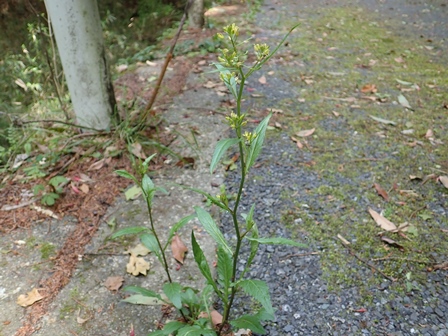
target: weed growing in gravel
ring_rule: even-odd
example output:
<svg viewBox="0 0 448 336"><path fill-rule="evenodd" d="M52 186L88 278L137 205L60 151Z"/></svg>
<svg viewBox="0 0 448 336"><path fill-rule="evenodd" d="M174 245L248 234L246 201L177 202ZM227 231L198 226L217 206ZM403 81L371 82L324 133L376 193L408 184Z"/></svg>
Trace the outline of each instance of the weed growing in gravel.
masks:
<svg viewBox="0 0 448 336"><path fill-rule="evenodd" d="M164 244L160 239L153 221L152 205L155 193L164 189L156 187L146 172L153 155L141 164L142 179L138 179L126 171L120 170L116 172L121 176L133 180L141 189L145 198L149 214L150 227L134 227L120 230L111 237L115 238L128 234L139 234L141 242L154 253L165 269L168 281L163 287L164 297L153 291L135 286L126 286L125 290L162 301L174 306L183 318L166 324L163 329L151 333L150 335L231 335L233 329L245 328L260 334L266 334L261 322L274 319L274 310L272 306L267 284L260 280L246 279L245 277L257 253L259 244L277 244L299 246L303 245L291 240L280 238L259 238L258 229L253 217L255 205L245 214L240 212L240 204L247 175L261 151L266 131L271 115L267 115L252 132L246 129L247 113L242 111L242 95L247 78L262 67L276 52L295 27L289 32L272 52L267 44L254 44L255 61L251 67L245 67L248 51L240 49L243 43L238 42L239 28L234 24L224 27L224 34L218 34L218 38L226 42L229 46L221 50L220 62L214 64L218 71L222 80L236 100L236 110L225 118L237 137L220 140L217 144L210 166L211 174L215 170L220 160L229 148L236 146L239 150L241 179L235 201L230 201L223 187L219 196L213 196L198 189L190 189L205 196L209 202L231 215L236 238L234 244L226 240L223 234L209 213L201 207L195 207L195 213L182 219L172 227L168 235L168 239ZM194 258L207 283L202 292L172 281L165 251L178 230L195 216L217 244L217 278L215 279L203 252L195 237L194 232L191 233ZM241 290L252 297L262 307L250 315L232 316L232 306L237 292ZM240 257L241 248L244 244L249 245L251 250L242 272L238 272L237 267L242 261ZM222 317L218 312L209 310L213 293L221 301L223 308ZM138 303L132 296L126 302Z"/></svg>

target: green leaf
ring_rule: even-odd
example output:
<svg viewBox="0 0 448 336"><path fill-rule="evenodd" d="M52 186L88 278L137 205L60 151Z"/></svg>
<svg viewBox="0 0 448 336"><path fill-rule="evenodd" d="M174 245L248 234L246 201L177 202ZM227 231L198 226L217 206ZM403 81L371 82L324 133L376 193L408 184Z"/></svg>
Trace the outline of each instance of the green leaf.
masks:
<svg viewBox="0 0 448 336"><path fill-rule="evenodd" d="M185 217L180 220L175 224L174 224L170 230L168 237L168 243L176 233L178 231L190 221L196 217L196 214L192 214Z"/></svg>
<svg viewBox="0 0 448 336"><path fill-rule="evenodd" d="M150 178L147 174L145 174L142 179L142 189L146 197L150 204L152 203L152 200L156 190L154 184Z"/></svg>
<svg viewBox="0 0 448 336"><path fill-rule="evenodd" d="M62 183L64 183L68 181L64 176L54 176L54 177L50 179L48 183L54 187L56 188L57 187Z"/></svg>
<svg viewBox="0 0 448 336"><path fill-rule="evenodd" d="M175 308L180 309L182 308L182 304L181 295L182 288L180 284L178 283L167 283L163 286L163 290L165 294L174 306Z"/></svg>
<svg viewBox="0 0 448 336"><path fill-rule="evenodd" d="M163 331L168 335L171 334L176 331L186 326L186 324L178 321L172 321L164 325Z"/></svg>
<svg viewBox="0 0 448 336"><path fill-rule="evenodd" d="M116 170L115 173L120 176L125 178L130 179L136 183L137 185L138 183L138 182L136 178L131 174L124 170Z"/></svg>
<svg viewBox="0 0 448 336"><path fill-rule="evenodd" d="M257 316L249 315L244 315L233 321L230 321L230 324L236 328L250 329L252 332L263 335L267 333L261 324L259 319Z"/></svg>
<svg viewBox="0 0 448 336"><path fill-rule="evenodd" d="M232 251L228 245L223 235L214 221L208 212L201 208L196 206L194 208L196 212L198 218L200 222L204 228L217 243L220 246L228 253L231 255L233 255Z"/></svg>
<svg viewBox="0 0 448 336"><path fill-rule="evenodd" d="M218 260L217 269L219 281L223 288L224 294L225 299L228 297L233 273L233 264L231 256L221 247L218 247Z"/></svg>
<svg viewBox="0 0 448 336"><path fill-rule="evenodd" d="M150 297L139 294L136 294L122 300L124 302L125 302L133 304L148 305L160 305L164 304L164 301L162 301L154 297Z"/></svg>
<svg viewBox="0 0 448 336"><path fill-rule="evenodd" d="M238 98L237 88L235 78L232 77L230 83L226 82L223 82L235 98ZM229 69L225 67L219 63L213 63L213 64L217 69L220 73L225 74L229 74L231 73L230 69Z"/></svg>
<svg viewBox="0 0 448 336"><path fill-rule="evenodd" d="M267 284L263 281L259 280L246 279L241 281L236 284L242 288L245 293L251 296L256 300L261 303L261 304L265 309L267 313L274 314L274 311L271 303L269 291Z"/></svg>
<svg viewBox="0 0 448 336"><path fill-rule="evenodd" d="M148 228L140 226L136 226L138 227L131 227L122 229L116 232L110 236L110 239L114 239L124 235L133 235L148 231Z"/></svg>
<svg viewBox="0 0 448 336"><path fill-rule="evenodd" d="M145 172L146 172L148 168L149 163L157 154L155 153L150 156L151 157L146 158L142 164L143 168L144 166Z"/></svg>
<svg viewBox="0 0 448 336"><path fill-rule="evenodd" d="M140 239L143 245L149 249L150 251L154 252L160 262L163 264L163 261L160 249L155 236L153 234L147 233L140 236Z"/></svg>
<svg viewBox="0 0 448 336"><path fill-rule="evenodd" d="M263 244L286 245L300 247L307 247L307 246L301 243L299 243L289 239L279 237L269 238L260 238L246 237L248 240L252 241L256 241L259 243Z"/></svg>
<svg viewBox="0 0 448 336"><path fill-rule="evenodd" d="M219 161L228 149L232 146L238 143L239 143L240 139L236 138L233 138L229 139L223 139L219 141L218 142L215 149L210 166L210 173L212 174L214 171Z"/></svg>
<svg viewBox="0 0 448 336"><path fill-rule="evenodd" d="M261 308L257 313L255 316L261 321L271 321L275 320L275 315L267 312L264 308Z"/></svg>
<svg viewBox="0 0 448 336"><path fill-rule="evenodd" d="M244 216L244 217L246 221L246 228L248 231L252 230L252 228L255 223L253 219L254 210L255 208L255 204L253 204L248 214Z"/></svg>
<svg viewBox="0 0 448 336"><path fill-rule="evenodd" d="M214 280L208 263L205 256L194 235L194 231L192 229L191 234L191 238L193 250L194 257L199 269L208 282L213 288L218 295L220 294L220 293ZM221 298L223 296L221 295L220 295Z"/></svg>
<svg viewBox="0 0 448 336"><path fill-rule="evenodd" d="M183 328L178 330L177 336L214 336L216 335L215 331L214 331L210 329L203 329L198 326L187 326Z"/></svg>
<svg viewBox="0 0 448 336"><path fill-rule="evenodd" d="M142 192L141 188L137 185L135 185L125 191L125 197L127 201L132 200L133 200L139 197Z"/></svg>
<svg viewBox="0 0 448 336"><path fill-rule="evenodd" d="M148 336L169 336L169 334L167 334L162 330L156 330L156 331L149 333Z"/></svg>
<svg viewBox="0 0 448 336"><path fill-rule="evenodd" d="M257 135L255 139L250 146L246 161L246 166L245 168L247 173L251 167L252 167L261 151L265 137L266 128L270 119L272 115L272 113L271 113L260 122L260 123L254 131Z"/></svg>
<svg viewBox="0 0 448 336"><path fill-rule="evenodd" d="M229 208L217 198L199 189L188 187L181 186L184 188L188 190L190 190L200 194L204 196L212 203L218 206L224 210L229 211Z"/></svg>
<svg viewBox="0 0 448 336"><path fill-rule="evenodd" d="M141 294L142 295L147 297L151 297L156 298L163 301L162 297L160 295L153 291L137 286L129 285L130 286L125 286L123 289L123 291Z"/></svg>
<svg viewBox="0 0 448 336"><path fill-rule="evenodd" d="M247 271L248 271L258 251L259 245L259 244L256 240L252 240L251 242L250 240L250 249L251 249L249 257L244 270L240 276L240 279L242 279ZM252 221L251 234L253 239L254 238L258 238L259 236L258 228L255 222ZM246 221L247 221L251 212L248 213L250 214L246 216ZM245 237L248 238L250 237Z"/></svg>

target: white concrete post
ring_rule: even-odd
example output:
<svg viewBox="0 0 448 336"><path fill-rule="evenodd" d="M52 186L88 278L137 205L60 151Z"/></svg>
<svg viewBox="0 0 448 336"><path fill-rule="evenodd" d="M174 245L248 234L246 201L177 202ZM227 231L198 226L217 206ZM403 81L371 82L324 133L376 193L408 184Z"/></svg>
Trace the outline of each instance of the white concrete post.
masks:
<svg viewBox="0 0 448 336"><path fill-rule="evenodd" d="M97 2L96 0L45 0L47 11L52 24L68 87L71 97L78 125L105 131L110 127L115 105L115 99L105 53L103 37Z"/></svg>

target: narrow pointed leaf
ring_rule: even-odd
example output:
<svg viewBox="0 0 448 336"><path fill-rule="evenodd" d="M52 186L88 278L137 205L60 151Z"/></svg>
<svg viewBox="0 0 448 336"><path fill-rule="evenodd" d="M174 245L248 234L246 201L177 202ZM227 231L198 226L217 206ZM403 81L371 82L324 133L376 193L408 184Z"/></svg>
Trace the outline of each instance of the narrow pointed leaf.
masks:
<svg viewBox="0 0 448 336"><path fill-rule="evenodd" d="M201 190L196 188L186 187L182 187L184 188L193 191L202 195L208 199L212 204L214 204L218 206L224 210L228 211L229 209L226 205L222 203L219 199Z"/></svg>
<svg viewBox="0 0 448 336"><path fill-rule="evenodd" d="M265 309L267 313L273 314L274 312L271 302L270 297L269 290L267 285L264 281L248 279L240 281L237 285L242 288L245 293L251 296L256 300L261 303L261 304Z"/></svg>
<svg viewBox="0 0 448 336"><path fill-rule="evenodd" d="M255 139L252 143L249 149L246 161L246 172L248 172L255 162L261 151L265 137L266 129L269 121L272 115L273 114L269 114L268 116L263 119L254 131L257 135Z"/></svg>
<svg viewBox="0 0 448 336"><path fill-rule="evenodd" d="M218 249L218 263L217 267L218 277L223 289L224 293L224 297L227 298L229 294L229 292L233 271L233 265L231 257L225 250L220 247Z"/></svg>
<svg viewBox="0 0 448 336"><path fill-rule="evenodd" d="M242 279L247 271L249 270L254 259L258 251L259 245L259 243L255 240L251 240L250 243L250 254L245 268L240 277L240 279ZM252 238L259 238L259 235L258 228L255 222L253 222L252 225L251 230L251 234ZM249 214L246 218L246 220L248 219L251 212L249 212Z"/></svg>
<svg viewBox="0 0 448 336"><path fill-rule="evenodd" d="M181 297L182 286L178 283L167 283L163 286L163 290L165 294L174 306L175 308L180 309L182 308L182 304Z"/></svg>
<svg viewBox="0 0 448 336"><path fill-rule="evenodd" d="M231 255L233 255L232 251L228 245L222 233L208 212L203 209L199 207L194 207L198 218L200 222L203 226L205 230L206 230L219 246L221 246L225 251Z"/></svg>
<svg viewBox="0 0 448 336"><path fill-rule="evenodd" d="M289 239L279 237L269 238L257 238L247 237L248 240L255 241L262 244L277 245L286 245L300 247L306 247L306 245L294 241Z"/></svg>
<svg viewBox="0 0 448 336"><path fill-rule="evenodd" d="M136 183L137 184L139 184L136 178L131 174L124 170L116 170L115 173L120 176L125 178L130 179Z"/></svg>
<svg viewBox="0 0 448 336"><path fill-rule="evenodd" d="M129 285L131 286L125 286L123 289L124 291L129 292L137 293L142 295L143 296L156 298L163 301L162 297L160 295L153 291L137 286L133 286Z"/></svg>
<svg viewBox="0 0 448 336"><path fill-rule="evenodd" d="M214 336L216 335L215 331L208 329L203 329L198 326L187 326L183 328L178 330L177 336Z"/></svg>
<svg viewBox="0 0 448 336"><path fill-rule="evenodd" d="M124 235L133 235L148 231L148 228L140 226L136 226L138 227L131 227L122 229L116 232L110 236L110 239L114 239Z"/></svg>
<svg viewBox="0 0 448 336"><path fill-rule="evenodd" d="M172 321L165 324L165 325L163 329L163 333L164 331L166 335L169 335L182 328L186 326L186 324L179 321Z"/></svg>
<svg viewBox="0 0 448 336"><path fill-rule="evenodd" d="M194 257L199 269L208 282L219 296L220 293L214 280L208 263L204 254L201 248L197 242L193 231L191 233L191 239L193 250ZM220 297L222 297L221 294Z"/></svg>
<svg viewBox="0 0 448 336"><path fill-rule="evenodd" d="M236 328L239 328L248 329L255 333L262 335L266 335L266 331L261 324L259 318L256 316L248 315L244 315L233 321L230 321L230 324Z"/></svg>
<svg viewBox="0 0 448 336"><path fill-rule="evenodd" d="M122 300L124 302L135 304L148 305L152 306L157 305L162 305L167 302L158 299L154 297L150 297L139 294L135 294Z"/></svg>
<svg viewBox="0 0 448 336"><path fill-rule="evenodd" d="M154 196L156 189L153 182L152 181L149 176L145 174L143 177L141 186L146 198L148 198L150 205L152 202L152 200Z"/></svg>
<svg viewBox="0 0 448 336"><path fill-rule="evenodd" d="M196 217L196 214L192 214L185 217L180 220L175 224L174 224L170 230L167 241L169 242L178 231L190 221Z"/></svg>
<svg viewBox="0 0 448 336"><path fill-rule="evenodd" d="M247 230L251 230L254 224L255 224L253 218L254 211L255 207L255 204L253 204L249 212L245 217L246 223L246 228Z"/></svg>
<svg viewBox="0 0 448 336"><path fill-rule="evenodd" d="M140 238L142 244L155 254L160 262L163 263L161 252L159 246L155 237L153 234L147 233L148 234L143 234Z"/></svg>
<svg viewBox="0 0 448 336"><path fill-rule="evenodd" d="M232 138L230 139L223 139L218 142L215 149L210 166L210 173L213 173L219 161L228 149L232 146L238 143L240 140L236 138Z"/></svg>

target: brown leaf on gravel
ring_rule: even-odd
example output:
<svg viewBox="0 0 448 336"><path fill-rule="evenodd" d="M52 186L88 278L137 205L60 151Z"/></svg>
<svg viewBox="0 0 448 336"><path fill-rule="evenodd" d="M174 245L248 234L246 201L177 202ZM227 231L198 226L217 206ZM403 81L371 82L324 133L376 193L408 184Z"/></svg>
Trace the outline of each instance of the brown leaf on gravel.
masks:
<svg viewBox="0 0 448 336"><path fill-rule="evenodd" d="M171 247L173 255L173 256L179 263L183 264L185 256L185 254L188 250L188 249L179 236L176 234L173 238L171 243Z"/></svg>
<svg viewBox="0 0 448 336"><path fill-rule="evenodd" d="M448 176L439 176L437 180L446 188L448 189Z"/></svg>
<svg viewBox="0 0 448 336"><path fill-rule="evenodd" d="M397 229L396 225L381 215L372 209L370 207L368 210L370 214L377 224L378 225L383 229L387 231L396 231Z"/></svg>
<svg viewBox="0 0 448 336"><path fill-rule="evenodd" d="M107 278L104 284L106 288L112 291L116 291L123 285L124 279L122 276L112 276Z"/></svg>
<svg viewBox="0 0 448 336"><path fill-rule="evenodd" d="M258 79L259 83L264 85L265 84L267 83L266 77L264 75L262 76Z"/></svg>
<svg viewBox="0 0 448 336"><path fill-rule="evenodd" d="M368 84L364 85L361 89L361 92L364 93L376 93L377 91L376 85L374 84Z"/></svg>
<svg viewBox="0 0 448 336"><path fill-rule="evenodd" d="M299 140L294 137L291 137L291 141L292 139L296 144L299 149L303 149L304 146L303 145Z"/></svg>
<svg viewBox="0 0 448 336"><path fill-rule="evenodd" d="M312 128L314 129L305 130L297 132L296 135L302 137L307 137L311 135L315 132L315 128Z"/></svg>
<svg viewBox="0 0 448 336"><path fill-rule="evenodd" d="M389 201L389 198L388 193L378 184L376 183L373 185L378 194L387 202Z"/></svg>
<svg viewBox="0 0 448 336"><path fill-rule="evenodd" d="M16 302L17 302L17 304L23 307L27 307L42 299L43 299L43 297L39 292L37 288L35 288L31 290L33 291L28 292L25 296L24 294L20 295L19 296Z"/></svg>
<svg viewBox="0 0 448 336"><path fill-rule="evenodd" d="M385 236L381 236L381 241L382 241L393 247L399 248L400 250L404 250L403 246L398 243L394 240Z"/></svg>

